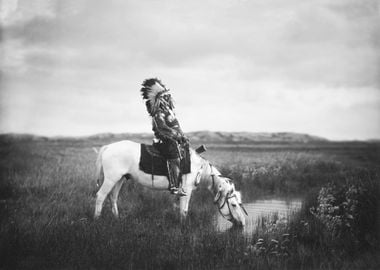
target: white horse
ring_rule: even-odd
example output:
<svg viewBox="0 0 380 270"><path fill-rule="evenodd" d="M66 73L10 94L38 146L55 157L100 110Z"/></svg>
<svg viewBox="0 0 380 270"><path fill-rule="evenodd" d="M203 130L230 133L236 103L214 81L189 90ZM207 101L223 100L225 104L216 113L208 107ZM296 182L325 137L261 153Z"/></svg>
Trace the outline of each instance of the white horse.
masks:
<svg viewBox="0 0 380 270"><path fill-rule="evenodd" d="M154 176L153 181L151 175L139 170L140 153L141 144L125 140L103 146L99 151L97 161L98 186L100 187L96 195L95 218L99 217L101 213L104 201L109 193L112 206L112 211L115 217L119 217L117 202L120 189L123 183L123 178L134 180L146 187L161 190L167 190L168 186L168 180L166 176ZM221 215L236 225L241 226L245 226L245 216L246 212L242 204L241 199L240 192L236 191L233 183L228 178L222 177L217 169L192 149L190 149L191 163L191 172L182 176L182 186L188 195L180 197L179 202L180 215L182 220L186 217L192 192L202 180L214 196L214 201L218 208Z"/></svg>

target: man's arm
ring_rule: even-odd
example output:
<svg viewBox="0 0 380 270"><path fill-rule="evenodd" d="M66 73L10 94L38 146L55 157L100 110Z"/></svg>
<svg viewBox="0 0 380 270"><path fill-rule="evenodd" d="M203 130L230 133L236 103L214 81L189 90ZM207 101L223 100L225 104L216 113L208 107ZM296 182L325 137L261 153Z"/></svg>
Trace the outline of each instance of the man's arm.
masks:
<svg viewBox="0 0 380 270"><path fill-rule="evenodd" d="M182 136L182 134L176 130L168 126L165 121L165 115L162 113L157 113L153 118L153 123L155 127L161 136L176 140L180 139Z"/></svg>

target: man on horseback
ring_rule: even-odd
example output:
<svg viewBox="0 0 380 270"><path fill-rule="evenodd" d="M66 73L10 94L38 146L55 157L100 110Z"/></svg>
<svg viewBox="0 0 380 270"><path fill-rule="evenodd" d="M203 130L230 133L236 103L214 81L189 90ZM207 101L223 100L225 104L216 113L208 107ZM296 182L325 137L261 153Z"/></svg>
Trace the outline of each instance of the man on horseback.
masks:
<svg viewBox="0 0 380 270"><path fill-rule="evenodd" d="M144 100L146 100L146 105L148 112L152 118L153 131L155 136L154 140L154 144L167 161L169 184L169 189L172 194L176 194L182 196L186 195L185 191L180 187L181 183L181 173L180 169L181 151L181 146L188 145L188 141L181 129L178 121L175 115L173 101L168 89L164 86L160 80L154 78L148 79L143 82L141 92Z"/></svg>

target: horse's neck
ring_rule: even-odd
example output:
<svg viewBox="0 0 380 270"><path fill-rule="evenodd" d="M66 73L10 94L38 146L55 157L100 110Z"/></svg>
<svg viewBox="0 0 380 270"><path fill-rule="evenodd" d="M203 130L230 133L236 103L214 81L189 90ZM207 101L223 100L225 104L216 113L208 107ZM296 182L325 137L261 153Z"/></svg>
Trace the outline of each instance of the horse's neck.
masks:
<svg viewBox="0 0 380 270"><path fill-rule="evenodd" d="M219 176L220 174L221 173L206 160L205 161L205 169L203 177L203 181L207 187L214 195L218 192L218 188L221 180L220 179L220 178L216 176Z"/></svg>

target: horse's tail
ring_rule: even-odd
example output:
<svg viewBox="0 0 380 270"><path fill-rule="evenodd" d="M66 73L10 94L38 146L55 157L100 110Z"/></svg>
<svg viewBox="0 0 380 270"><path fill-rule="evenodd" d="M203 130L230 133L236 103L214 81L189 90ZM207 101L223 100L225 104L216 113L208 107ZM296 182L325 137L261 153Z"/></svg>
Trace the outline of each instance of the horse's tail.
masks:
<svg viewBox="0 0 380 270"><path fill-rule="evenodd" d="M99 151L94 151L98 153L97 159L96 162L96 174L97 178L96 183L96 188L97 186L96 192L97 192L103 183L104 179L104 174L102 162L102 155L104 151L106 148L106 146L104 146L100 148Z"/></svg>

